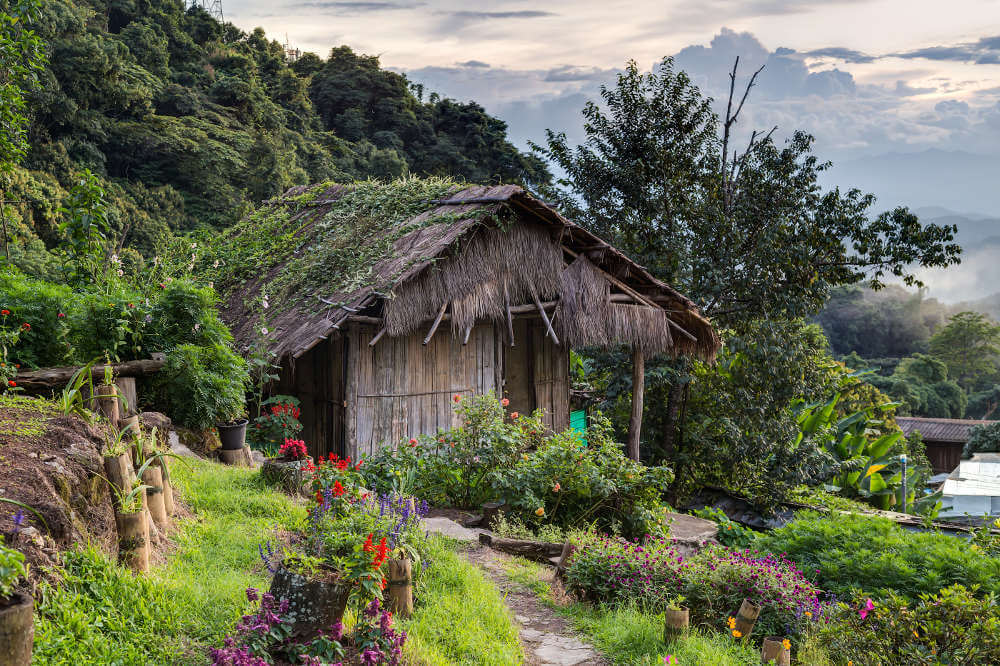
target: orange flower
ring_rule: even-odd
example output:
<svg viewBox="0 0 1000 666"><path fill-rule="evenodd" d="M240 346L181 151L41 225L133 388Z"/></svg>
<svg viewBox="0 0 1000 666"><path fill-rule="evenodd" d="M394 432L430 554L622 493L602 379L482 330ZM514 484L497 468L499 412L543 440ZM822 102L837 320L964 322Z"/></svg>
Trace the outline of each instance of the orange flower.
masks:
<svg viewBox="0 0 1000 666"><path fill-rule="evenodd" d="M783 649L788 650L790 650L791 645L790 641L787 638L782 641L782 645Z"/></svg>
<svg viewBox="0 0 1000 666"><path fill-rule="evenodd" d="M535 514L540 517L545 515L545 511L543 507L540 507L536 509Z"/></svg>
<svg viewBox="0 0 1000 666"><path fill-rule="evenodd" d="M732 632L733 637L738 639L742 637L742 633L738 630L733 629Z"/></svg>
<svg viewBox="0 0 1000 666"><path fill-rule="evenodd" d="M736 624L736 621L734 617L730 616L727 621L727 624L730 629L734 629Z"/></svg>
<svg viewBox="0 0 1000 666"><path fill-rule="evenodd" d="M519 413L517 412L512 412L510 415L511 419L515 420L519 418Z"/></svg>
<svg viewBox="0 0 1000 666"><path fill-rule="evenodd" d="M502 406L505 407L509 406L509 399L505 398L504 398L500 401Z"/></svg>
<svg viewBox="0 0 1000 666"><path fill-rule="evenodd" d="M559 492L560 488L561 490L561 484L560 486L559 482L556 482L553 487L553 492Z"/></svg>

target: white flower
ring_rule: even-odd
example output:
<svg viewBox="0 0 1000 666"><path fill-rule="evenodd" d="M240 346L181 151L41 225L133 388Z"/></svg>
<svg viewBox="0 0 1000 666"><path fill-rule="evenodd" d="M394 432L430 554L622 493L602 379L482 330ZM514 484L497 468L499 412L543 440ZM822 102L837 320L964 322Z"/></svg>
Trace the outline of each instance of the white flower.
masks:
<svg viewBox="0 0 1000 666"><path fill-rule="evenodd" d="M220 264L219 260L215 260L213 263L213 268L218 268Z"/></svg>
<svg viewBox="0 0 1000 666"><path fill-rule="evenodd" d="M266 299L262 300L262 308L264 309L268 309L269 305L268 300L265 298Z"/></svg>
<svg viewBox="0 0 1000 666"><path fill-rule="evenodd" d="M199 331L200 329L200 323L196 323L193 328L194 331Z"/></svg>
<svg viewBox="0 0 1000 666"><path fill-rule="evenodd" d="M210 281L208 284L209 287L214 289L214 281Z"/></svg>
<svg viewBox="0 0 1000 666"><path fill-rule="evenodd" d="M196 255L197 254L193 253L191 255L191 260L193 263L196 259Z"/></svg>
<svg viewBox="0 0 1000 666"><path fill-rule="evenodd" d="M124 272L122 269L118 269L117 272L117 273L119 277L123 277L124 276Z"/></svg>
<svg viewBox="0 0 1000 666"><path fill-rule="evenodd" d="M160 258L157 254L155 257L154 255L154 266L158 266L160 263Z"/></svg>
<svg viewBox="0 0 1000 666"><path fill-rule="evenodd" d="M264 327L262 327L261 332L263 335L267 335L269 332L268 328Z"/></svg>
<svg viewBox="0 0 1000 666"><path fill-rule="evenodd" d="M194 241L191 245L192 250L193 249L197 247L197 243L195 242Z"/></svg>
<svg viewBox="0 0 1000 666"><path fill-rule="evenodd" d="M111 259L112 263L116 264L120 263L120 259L116 253L112 253Z"/></svg>

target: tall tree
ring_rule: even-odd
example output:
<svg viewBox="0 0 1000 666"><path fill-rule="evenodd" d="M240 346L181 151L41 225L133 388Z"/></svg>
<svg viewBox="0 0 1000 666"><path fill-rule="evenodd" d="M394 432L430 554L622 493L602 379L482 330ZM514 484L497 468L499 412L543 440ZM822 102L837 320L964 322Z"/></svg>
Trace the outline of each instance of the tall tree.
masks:
<svg viewBox="0 0 1000 666"><path fill-rule="evenodd" d="M952 316L946 325L930 339L930 354L944 362L948 369L948 375L968 391L974 389L981 377L997 373L997 357L1000 352L1000 326L981 313L966 311Z"/></svg>
<svg viewBox="0 0 1000 666"><path fill-rule="evenodd" d="M546 144L532 147L566 174L544 193L580 222L626 251L629 255L694 299L719 327L731 331L731 340L752 340L772 325L816 314L835 286L865 282L878 289L887 273L919 286L913 266L945 266L957 262L961 247L953 243L954 226L923 225L905 207L874 214L874 197L855 189L822 191L817 179L828 166L811 153L813 137L797 131L780 147L773 138L775 130L750 133L743 150L734 150L734 130L759 71L737 92L738 59L730 76L730 96L724 117L714 113L711 101L666 57L653 72L643 73L630 61L613 86L601 87L602 102L588 101L583 110L586 138L582 145L571 146L565 134L548 130ZM666 402L653 408L665 415L658 448L670 459L687 450L680 441L690 374L681 363L670 372L659 372L654 361L652 375L672 379ZM763 362L753 369L756 386L778 395L796 381L767 370L773 365ZM761 341L761 352L781 356L781 346ZM685 418L693 424L701 417L688 409ZM772 404L758 395L753 404ZM652 386L651 396L663 393Z"/></svg>
<svg viewBox="0 0 1000 666"><path fill-rule="evenodd" d="M654 272L696 300L719 325L732 328L760 318L806 316L817 312L834 286L862 282L880 288L887 273L899 277L908 285L921 285L913 271L914 266L946 266L958 262L960 247L952 242L955 226L924 225L905 207L874 215L875 198L856 189L823 191L818 184L819 175L830 166L811 155L812 136L796 131L783 147L774 143L773 131L751 133L746 150L734 152L732 131L755 78L751 78L742 97L732 94L726 116L721 119L686 74L674 70L672 59L666 57L654 72L643 73L630 61L614 87L601 87L602 104L591 101L584 108L586 140L580 146L570 147L566 135L548 130L546 145L533 147L566 173L550 194L589 228L613 241ZM734 94L737 71L734 66L731 82Z"/></svg>

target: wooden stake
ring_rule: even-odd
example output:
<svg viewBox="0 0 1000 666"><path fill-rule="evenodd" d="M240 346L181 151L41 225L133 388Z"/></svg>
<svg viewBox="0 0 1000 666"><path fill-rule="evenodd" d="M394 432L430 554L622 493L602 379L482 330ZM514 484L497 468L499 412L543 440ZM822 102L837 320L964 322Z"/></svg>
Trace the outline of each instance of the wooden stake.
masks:
<svg viewBox="0 0 1000 666"><path fill-rule="evenodd" d="M639 445L643 411L644 395L644 354L638 346L633 346L633 352L632 356L633 366L632 408L628 436L628 456L635 461L639 461Z"/></svg>
<svg viewBox="0 0 1000 666"><path fill-rule="evenodd" d="M536 292L532 288L532 296L537 309L547 328L547 334L551 336L557 347L560 343L555 333L550 320L543 306L538 297Z"/></svg>
<svg viewBox="0 0 1000 666"><path fill-rule="evenodd" d="M462 344L465 345L468 343L471 333L473 327L470 325L465 331Z"/></svg>
<svg viewBox="0 0 1000 666"><path fill-rule="evenodd" d="M448 304L446 300L440 308L428 333L424 339L422 344L425 346L429 343L439 326L445 313Z"/></svg>
<svg viewBox="0 0 1000 666"><path fill-rule="evenodd" d="M392 612L406 618L411 617L413 610L412 567L410 560L405 557L401 559L392 559L388 561L389 568L388 587L389 606Z"/></svg>
<svg viewBox="0 0 1000 666"><path fill-rule="evenodd" d="M512 316L508 288L506 281L504 284L504 293L507 327L511 348L515 346Z"/></svg>
<svg viewBox="0 0 1000 666"><path fill-rule="evenodd" d="M377 333L368 343L369 347L374 347L380 340L386 332L386 328L382 327Z"/></svg>
<svg viewBox="0 0 1000 666"><path fill-rule="evenodd" d="M142 474L142 482L151 487L146 489L147 503L150 515L157 528L165 531L169 522L164 500L162 470L158 467L151 465L144 470Z"/></svg>

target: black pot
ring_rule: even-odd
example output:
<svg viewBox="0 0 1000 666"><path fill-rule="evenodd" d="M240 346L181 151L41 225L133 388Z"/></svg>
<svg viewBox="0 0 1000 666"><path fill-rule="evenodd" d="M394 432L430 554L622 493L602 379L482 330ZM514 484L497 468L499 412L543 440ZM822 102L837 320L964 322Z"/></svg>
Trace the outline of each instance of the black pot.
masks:
<svg viewBox="0 0 1000 666"><path fill-rule="evenodd" d="M246 432L248 422L247 418L227 424L219 424L217 427L222 447L225 450L237 450L241 449L245 446Z"/></svg>
<svg viewBox="0 0 1000 666"><path fill-rule="evenodd" d="M0 662L6 666L29 666L31 661L34 631L33 622L33 602L30 596L22 594L15 594L9 598L0 598Z"/></svg>

